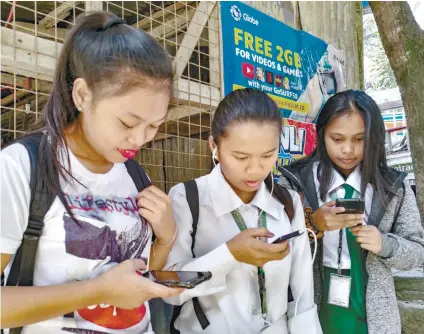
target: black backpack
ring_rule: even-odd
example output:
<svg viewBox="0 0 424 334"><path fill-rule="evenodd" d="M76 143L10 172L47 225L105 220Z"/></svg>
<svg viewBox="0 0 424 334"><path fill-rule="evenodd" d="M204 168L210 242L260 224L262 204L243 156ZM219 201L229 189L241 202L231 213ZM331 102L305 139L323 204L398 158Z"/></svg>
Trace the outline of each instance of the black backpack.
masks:
<svg viewBox="0 0 424 334"><path fill-rule="evenodd" d="M15 255L6 283L7 286L33 286L33 278L35 261L39 239L43 232L45 215L51 206L55 196L50 196L39 174L38 165L38 159L40 144L44 133L37 133L20 138L14 142L24 145L28 152L31 166L30 173L30 181L31 197L29 211L28 225L24 233L22 242ZM129 160L124 163L128 172L136 186L138 193L152 184L143 169L135 160ZM19 334L23 328L14 328L10 330L10 334ZM4 276L2 273L1 284L4 285Z"/></svg>

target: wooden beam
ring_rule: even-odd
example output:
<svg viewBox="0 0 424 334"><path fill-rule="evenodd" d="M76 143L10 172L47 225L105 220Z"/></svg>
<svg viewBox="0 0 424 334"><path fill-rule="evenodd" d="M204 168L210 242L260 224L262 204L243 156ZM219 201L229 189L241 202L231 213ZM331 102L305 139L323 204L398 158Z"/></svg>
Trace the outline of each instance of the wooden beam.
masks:
<svg viewBox="0 0 424 334"><path fill-rule="evenodd" d="M17 90L15 95L15 92L12 88L11 90L11 94L8 96L2 99L1 100L1 106L7 106L12 103L16 100L17 103L19 103L19 100L25 96L28 92L20 90Z"/></svg>
<svg viewBox="0 0 424 334"><path fill-rule="evenodd" d="M208 25L209 54L209 58L210 82L211 85L219 88L221 87L220 64L220 47L219 24L219 15L218 4L216 4L209 18Z"/></svg>
<svg viewBox="0 0 424 334"><path fill-rule="evenodd" d="M195 9L192 9L187 12L187 17L183 16L177 16L170 20L152 29L151 34L153 36L156 38L168 38L174 36L186 28L188 24L188 20L191 20L195 13ZM149 30L146 31L149 32Z"/></svg>
<svg viewBox="0 0 424 334"><path fill-rule="evenodd" d="M67 32L69 31L68 29L52 27L53 28L48 28L30 23L17 21L13 23L15 26L16 31L24 32L25 33L30 34L34 34L35 36L35 31L37 31L37 35L40 37L45 37L39 35L45 35L49 37L54 39L55 37L55 31L57 35L58 36L56 36L58 40L64 41L66 37Z"/></svg>
<svg viewBox="0 0 424 334"><path fill-rule="evenodd" d="M133 27L138 28L149 31L151 21L155 20L158 21L163 22L164 16L165 18L168 14L172 14L174 13L181 8L183 8L186 4L183 2L178 2L174 4L166 7L157 11L148 17L146 17L139 21L133 24Z"/></svg>
<svg viewBox="0 0 424 334"><path fill-rule="evenodd" d="M43 80L52 81L54 73L56 61L61 49L62 44L42 38L7 28L1 28L1 51L2 71L30 77L36 77Z"/></svg>
<svg viewBox="0 0 424 334"><path fill-rule="evenodd" d="M101 1L85 1L85 10L88 11L102 11L103 9L103 2Z"/></svg>
<svg viewBox="0 0 424 334"><path fill-rule="evenodd" d="M70 11L81 1L68 1L63 3L45 16L39 23L40 26L46 28L50 28L55 27L58 21L61 20L65 19L70 13Z"/></svg>
<svg viewBox="0 0 424 334"><path fill-rule="evenodd" d="M173 43L179 45L180 45L183 39L184 39L185 33L184 31L180 31L177 36L171 36L167 38L165 42L168 43L168 42L172 44ZM208 31L206 30L204 30L201 35L199 39L198 44L201 46L205 46L209 47L210 46L208 38Z"/></svg>
<svg viewBox="0 0 424 334"><path fill-rule="evenodd" d="M201 34L217 1L203 1L205 2L200 2L192 19L188 27L187 31L181 44L178 50L174 61L176 70L174 77L176 79L180 77L184 70L198 41Z"/></svg>
<svg viewBox="0 0 424 334"><path fill-rule="evenodd" d="M31 79L30 82L30 86L28 90L30 90L36 92L40 92L49 94L51 92L52 84L53 83L42 80ZM0 77L1 81L1 83L12 87L15 85L15 79L13 74L5 73L1 73ZM27 89L26 77L18 76L17 74L16 79L16 87Z"/></svg>
<svg viewBox="0 0 424 334"><path fill-rule="evenodd" d="M171 135L162 133L157 133L153 140L156 141L158 141L166 139L170 137L171 137Z"/></svg>
<svg viewBox="0 0 424 334"><path fill-rule="evenodd" d="M12 29L1 28L1 51L2 71L12 73L23 76L35 78L52 82L57 57L63 44L19 32L14 33ZM210 107L216 107L221 99L221 95L220 91L217 87L211 86L180 78L174 82L175 95L174 100L180 103L209 108Z"/></svg>
<svg viewBox="0 0 424 334"><path fill-rule="evenodd" d="M199 108L187 106L185 106L179 105L181 106L176 106L169 109L166 120L169 121L175 121L179 119L191 116L198 115L198 114L207 112L208 110L204 108Z"/></svg>
<svg viewBox="0 0 424 334"><path fill-rule="evenodd" d="M221 99L221 95L220 90L216 87L211 86L188 80L179 78L181 79L174 81L174 92L173 102L179 104L187 104L191 106L196 106L205 108L216 107Z"/></svg>
<svg viewBox="0 0 424 334"><path fill-rule="evenodd" d="M41 114L42 108L42 106L43 108L45 103L47 103L49 97L45 95L40 95L37 99L32 96L33 97L27 97L17 104L17 108L20 108L25 109L25 105L29 103L30 105L30 109L29 113L37 113Z"/></svg>

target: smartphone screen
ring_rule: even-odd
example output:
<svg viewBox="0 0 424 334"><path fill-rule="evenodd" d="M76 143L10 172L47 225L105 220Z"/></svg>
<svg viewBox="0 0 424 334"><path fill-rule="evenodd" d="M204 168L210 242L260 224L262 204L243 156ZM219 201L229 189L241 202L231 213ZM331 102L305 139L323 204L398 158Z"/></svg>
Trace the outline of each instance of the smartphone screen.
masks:
<svg viewBox="0 0 424 334"><path fill-rule="evenodd" d="M365 204L363 200L361 199L337 199L336 202L336 207L344 207L346 211L341 214L345 214L350 213L356 214L360 214L364 213L365 209Z"/></svg>
<svg viewBox="0 0 424 334"><path fill-rule="evenodd" d="M272 244L276 244L281 243L292 238L298 237L299 236L303 234L303 231L296 231L294 232L293 232L278 238L274 241L273 240Z"/></svg>

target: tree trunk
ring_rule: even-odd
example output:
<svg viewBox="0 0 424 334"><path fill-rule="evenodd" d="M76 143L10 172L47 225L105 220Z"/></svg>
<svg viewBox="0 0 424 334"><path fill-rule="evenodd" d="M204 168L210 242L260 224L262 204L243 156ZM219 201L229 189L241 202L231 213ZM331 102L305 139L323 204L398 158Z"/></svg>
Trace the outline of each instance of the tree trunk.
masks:
<svg viewBox="0 0 424 334"><path fill-rule="evenodd" d="M398 84L407 118L411 150L417 189L417 198L421 215L424 219L424 31L420 29L407 2L408 1L378 2L370 1L369 3L375 18L382 42Z"/></svg>

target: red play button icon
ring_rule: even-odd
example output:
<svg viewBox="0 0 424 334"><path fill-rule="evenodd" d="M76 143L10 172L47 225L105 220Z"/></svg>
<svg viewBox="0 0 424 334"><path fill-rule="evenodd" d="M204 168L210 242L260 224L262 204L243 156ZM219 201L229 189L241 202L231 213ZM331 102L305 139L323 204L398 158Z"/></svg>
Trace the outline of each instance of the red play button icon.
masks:
<svg viewBox="0 0 424 334"><path fill-rule="evenodd" d="M250 79L254 79L255 75L254 66L248 63L244 63L246 62L242 63L242 72L243 76L244 76Z"/></svg>

